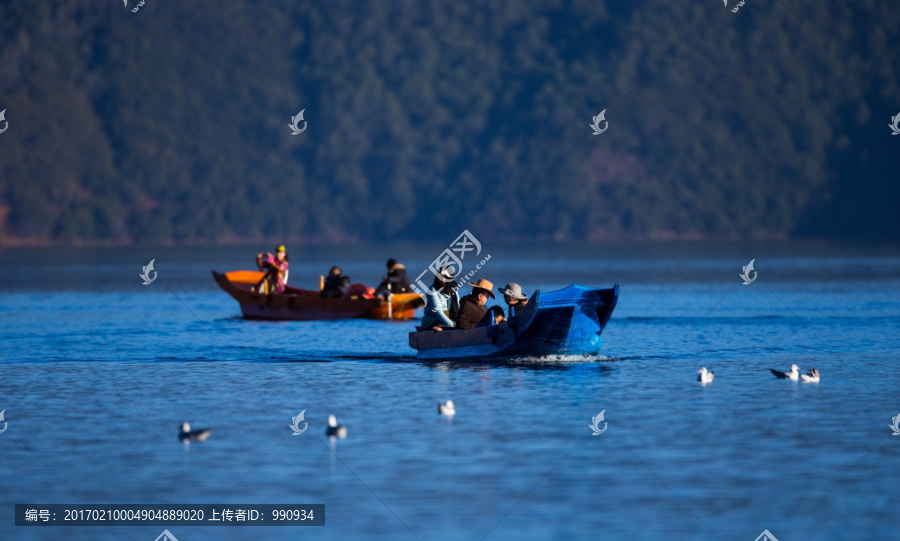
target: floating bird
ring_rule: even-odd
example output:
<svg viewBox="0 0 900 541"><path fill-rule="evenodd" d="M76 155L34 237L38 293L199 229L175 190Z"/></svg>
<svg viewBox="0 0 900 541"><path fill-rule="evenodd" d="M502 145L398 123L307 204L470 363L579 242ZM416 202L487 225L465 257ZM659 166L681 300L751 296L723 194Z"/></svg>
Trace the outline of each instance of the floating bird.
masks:
<svg viewBox="0 0 900 541"><path fill-rule="evenodd" d="M342 438L340 439L346 438L347 430L346 426L337 424L336 417L333 415L329 415L328 422L328 426L326 431L326 435L333 438L333 437Z"/></svg>
<svg viewBox="0 0 900 541"><path fill-rule="evenodd" d="M713 382L714 377L714 372L708 372L706 368L704 367L698 371L699 377L698 375L697 381L704 384Z"/></svg>
<svg viewBox="0 0 900 541"><path fill-rule="evenodd" d="M792 364L790 372L784 372L772 369L770 369L773 375L780 379L789 379L796 382L799 378L799 368L796 364Z"/></svg>
<svg viewBox="0 0 900 541"><path fill-rule="evenodd" d="M447 400L445 404L441 404L439 403L437 408L440 415L444 415L451 416L455 415L455 408L454 404L451 400Z"/></svg>
<svg viewBox="0 0 900 541"><path fill-rule="evenodd" d="M820 378L818 370L812 367L807 373L799 376L801 380L806 383L818 383Z"/></svg>
<svg viewBox="0 0 900 541"><path fill-rule="evenodd" d="M197 440L198 441L205 441L211 433L211 429L198 429L192 430L188 422L183 422L181 426L181 430L179 434L179 439L183 441Z"/></svg>

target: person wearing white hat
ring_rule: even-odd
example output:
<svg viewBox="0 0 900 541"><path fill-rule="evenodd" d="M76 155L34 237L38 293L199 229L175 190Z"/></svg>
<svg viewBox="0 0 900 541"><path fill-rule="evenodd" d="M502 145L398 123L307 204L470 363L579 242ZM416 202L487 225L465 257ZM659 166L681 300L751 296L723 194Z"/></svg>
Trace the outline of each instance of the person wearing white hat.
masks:
<svg viewBox="0 0 900 541"><path fill-rule="evenodd" d="M498 288L498 291L504 296L504 300L508 306L508 316L511 317L518 311L524 308L528 301L526 296L523 294L521 286L516 283L508 283L505 288Z"/></svg>
<svg viewBox="0 0 900 541"><path fill-rule="evenodd" d="M426 293L426 301L421 326L425 329L431 329L435 331L440 331L444 328L452 328L456 326L454 321L459 311L460 301L455 286L452 270L446 267L439 269L440 276L435 276L432 286Z"/></svg>

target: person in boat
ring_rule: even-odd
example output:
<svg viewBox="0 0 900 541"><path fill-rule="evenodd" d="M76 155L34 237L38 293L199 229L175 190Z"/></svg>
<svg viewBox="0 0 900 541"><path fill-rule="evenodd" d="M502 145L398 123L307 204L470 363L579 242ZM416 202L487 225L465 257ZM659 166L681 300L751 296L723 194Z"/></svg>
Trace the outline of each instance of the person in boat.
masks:
<svg viewBox="0 0 900 541"><path fill-rule="evenodd" d="M508 283L505 288L498 288L498 290L502 295L508 307L507 311L510 318L517 312L522 310L528 302L528 298L523 294L521 286L516 283Z"/></svg>
<svg viewBox="0 0 900 541"><path fill-rule="evenodd" d="M476 327L481 327L497 325L507 320L506 319L504 311L499 305L495 305L488 308L483 318L477 323Z"/></svg>
<svg viewBox="0 0 900 541"><path fill-rule="evenodd" d="M451 271L445 267L439 270L440 275L435 277L432 286L426 294L426 303L424 309L424 313L421 323L422 328L437 331L441 331L447 328L453 328L460 309L460 302Z"/></svg>
<svg viewBox="0 0 900 541"><path fill-rule="evenodd" d="M325 278L323 290L321 292L321 296L325 298L339 298L344 296L350 285L350 278L342 274L342 270L337 266L333 266L330 270L328 276Z"/></svg>
<svg viewBox="0 0 900 541"><path fill-rule="evenodd" d="M260 253L257 255L256 262L258 269L266 272L261 281L252 289L252 291L266 294L277 293L283 293L288 280L288 273L289 261L285 246L281 245L277 247L274 257L271 253Z"/></svg>
<svg viewBox="0 0 900 541"><path fill-rule="evenodd" d="M471 293L460 300L460 307L459 316L456 322L455 328L462 330L473 328L477 326L487 312L486 303L489 297L496 298L492 291L494 285L489 281L484 279L480 279L475 283L467 284L473 288Z"/></svg>
<svg viewBox="0 0 900 541"><path fill-rule="evenodd" d="M387 260L386 266L388 271L386 275L382 277L382 282L378 285L375 291L376 296L386 296L390 294L401 293L406 293L411 291L411 284L406 272L405 266L392 258Z"/></svg>

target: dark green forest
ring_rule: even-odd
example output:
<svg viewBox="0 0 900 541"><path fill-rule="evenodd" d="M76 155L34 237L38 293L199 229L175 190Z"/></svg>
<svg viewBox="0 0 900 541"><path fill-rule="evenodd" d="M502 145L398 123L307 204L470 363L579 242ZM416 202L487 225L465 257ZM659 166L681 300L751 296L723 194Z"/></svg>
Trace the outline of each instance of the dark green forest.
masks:
<svg viewBox="0 0 900 541"><path fill-rule="evenodd" d="M465 227L482 237L513 240L730 239L771 239L787 236L895 239L900 231L896 156L900 141L887 126L900 109L900 4L881 0L845 2L748 0L735 14L719 0L612 2L596 0L434 1L146 1L135 14L136 0L39 2L7 0L0 5L0 107L9 125L0 138L0 240L1 244L200 243L277 239L313 243L413 239L450 241ZM607 132L592 136L591 118L606 109ZM303 108L307 130L292 136L288 123Z"/></svg>

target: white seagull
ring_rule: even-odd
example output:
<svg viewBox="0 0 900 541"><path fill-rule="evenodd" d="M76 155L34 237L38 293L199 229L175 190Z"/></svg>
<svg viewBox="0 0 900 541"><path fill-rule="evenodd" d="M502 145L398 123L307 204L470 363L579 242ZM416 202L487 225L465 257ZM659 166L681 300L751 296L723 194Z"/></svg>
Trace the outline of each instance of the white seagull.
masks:
<svg viewBox="0 0 900 541"><path fill-rule="evenodd" d="M437 408L440 415L454 416L456 412L454 404L452 400L448 400L443 404L439 403Z"/></svg>
<svg viewBox="0 0 900 541"><path fill-rule="evenodd" d="M698 375L697 381L704 384L713 382L714 377L714 372L708 372L706 368L704 367L698 371L699 377Z"/></svg>
<svg viewBox="0 0 900 541"><path fill-rule="evenodd" d="M326 430L326 435L333 438L335 437L343 439L346 438L347 430L344 425L338 425L336 419L335 415L329 415L328 420L328 426Z"/></svg>
<svg viewBox="0 0 900 541"><path fill-rule="evenodd" d="M198 429L192 430L188 422L182 422L179 438L183 441L197 440L198 441L205 441L211 433L211 429Z"/></svg>
<svg viewBox="0 0 900 541"><path fill-rule="evenodd" d="M784 372L772 369L770 369L773 375L780 379L789 379L796 382L799 378L799 368L796 364L792 364L790 372Z"/></svg>
<svg viewBox="0 0 900 541"><path fill-rule="evenodd" d="M807 374L801 374L800 377L801 381L807 383L819 383L820 377L818 370L812 367Z"/></svg>

